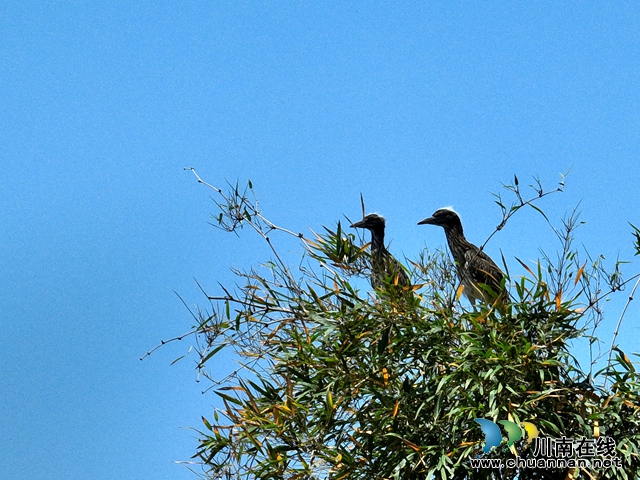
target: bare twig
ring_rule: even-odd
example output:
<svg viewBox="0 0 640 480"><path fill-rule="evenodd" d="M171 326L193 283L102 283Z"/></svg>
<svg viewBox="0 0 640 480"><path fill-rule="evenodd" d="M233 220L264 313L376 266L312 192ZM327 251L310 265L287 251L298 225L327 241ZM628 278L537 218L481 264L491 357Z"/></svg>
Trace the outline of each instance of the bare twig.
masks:
<svg viewBox="0 0 640 480"><path fill-rule="evenodd" d="M634 295L640 283L640 278L638 278L630 294L619 318L614 333L609 351L607 362L608 368L611 364L611 360L617 336L618 336L622 321L631 302L634 298ZM605 378L605 386L606 388L606 383L609 378L608 374Z"/></svg>
<svg viewBox="0 0 640 480"><path fill-rule="evenodd" d="M201 333L201 329L196 329L182 335L172 338L168 340L161 340L159 344L147 352L139 359L142 360L148 356L149 356L158 349L164 345L175 341L179 341L186 337L197 333Z"/></svg>
<svg viewBox="0 0 640 480"><path fill-rule="evenodd" d="M236 222L245 222L251 226L268 244L276 258L280 267L287 277L289 283L296 291L301 292L290 270L280 256L268 235L269 231L280 231L284 233L300 239L305 249L309 252L313 251L312 244L305 237L303 233L296 233L293 231L279 226L268 219L257 209L257 201L255 205L242 198L240 203L250 210L251 216L260 219L266 227L266 233L260 225L252 221L250 217L241 212L239 206L235 206L234 202L228 197L224 193L221 189L203 180L197 173L193 167L185 167L185 170L190 170L194 175L198 182L212 189L221 195L228 207L230 217L231 215L231 209L235 210L235 214L232 218L233 222L230 230L234 230ZM337 274L325 264L321 264L322 267L328 269L333 275ZM224 208L222 205L218 204L220 208Z"/></svg>
<svg viewBox="0 0 640 480"><path fill-rule="evenodd" d="M530 185L535 191L537 195L525 201L521 194L517 177L514 175L514 185L505 185L506 189L513 191L519 202L513 203L510 207L506 207L502 202L500 195L495 195L497 198L496 202L502 210L502 220L481 246L480 249L482 250L493 236L499 231L502 230L510 218L519 210L523 207L527 206L531 207L547 218L541 210L533 204L540 199L554 193L564 191L564 181L566 174L561 174L562 179L559 185L556 189L544 192L539 178L534 178L536 185Z"/></svg>

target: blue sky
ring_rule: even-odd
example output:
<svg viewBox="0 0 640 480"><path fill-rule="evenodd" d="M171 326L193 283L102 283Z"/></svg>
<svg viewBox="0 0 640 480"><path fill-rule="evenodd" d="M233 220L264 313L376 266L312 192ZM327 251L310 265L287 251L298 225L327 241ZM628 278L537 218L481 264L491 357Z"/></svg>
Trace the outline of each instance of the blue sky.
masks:
<svg viewBox="0 0 640 480"><path fill-rule="evenodd" d="M173 291L191 305L205 305L194 278L215 294L218 282L234 284L229 267L247 268L269 258L267 248L247 230L238 239L206 224L215 210L208 191L182 168L192 166L211 184L252 180L265 214L278 224L303 233L360 213L359 194L363 193L369 210L386 215L392 252L413 257L426 245L435 248L445 245L442 230L414 225L439 207L452 204L460 213L469 239L481 244L501 219L492 195L517 174L524 185L536 174L552 189L569 169L565 191L539 203L554 221L580 203L584 224L576 238L594 254L632 259L631 223L640 224L640 7L634 2L538 2L530 6L494 2L322 2L45 2L0 3L0 210L0 276L0 477L15 479L194 479L186 467L174 464L193 455L201 415L210 416L215 400L196 379L194 354L171 366L171 360L188 352L191 340L169 344L141 362L138 358L160 341L188 331L193 321ZM553 253L560 247L540 216L531 211L518 216L486 246L490 255L533 262L541 249ZM622 327L620 343L628 351L638 350L638 306L633 303ZM625 295L610 304L602 338L609 344ZM298 247L285 241L284 249L294 259ZM637 272L637 263L625 266L624 272Z"/></svg>

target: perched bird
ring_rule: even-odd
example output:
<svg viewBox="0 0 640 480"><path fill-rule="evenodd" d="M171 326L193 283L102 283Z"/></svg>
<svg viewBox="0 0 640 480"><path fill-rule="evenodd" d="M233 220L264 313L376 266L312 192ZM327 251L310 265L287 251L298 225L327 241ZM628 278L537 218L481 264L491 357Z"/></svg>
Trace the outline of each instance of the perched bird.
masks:
<svg viewBox="0 0 640 480"><path fill-rule="evenodd" d="M457 274L464 288L463 292L473 304L477 299L488 303L496 298L479 285L482 284L487 285L499 296L502 292L502 282L504 274L491 258L476 246L467 241L463 233L461 221L457 213L452 208L441 208L430 217L418 222L418 225L428 224L440 226L444 228L448 244L456 265Z"/></svg>
<svg viewBox="0 0 640 480"><path fill-rule="evenodd" d="M377 289L389 284L405 287L410 285L410 281L404 268L390 253L384 245L385 221L383 217L376 214L368 214L362 220L351 225L352 228L363 228L371 231L371 250L372 266L371 283L373 288Z"/></svg>

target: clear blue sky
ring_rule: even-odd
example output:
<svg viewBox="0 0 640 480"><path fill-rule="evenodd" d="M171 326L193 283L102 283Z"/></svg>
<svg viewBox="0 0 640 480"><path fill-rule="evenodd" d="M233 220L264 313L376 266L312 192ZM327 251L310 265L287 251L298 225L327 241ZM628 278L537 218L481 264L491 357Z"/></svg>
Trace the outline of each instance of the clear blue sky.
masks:
<svg viewBox="0 0 640 480"><path fill-rule="evenodd" d="M608 261L633 257L629 221L640 225L640 6L635 2L537 2L529 5L500 2L318 2L121 1L97 2L1 2L0 7L0 276L0 479L190 479L194 475L173 460L188 460L197 445L195 432L183 427L200 426L200 415L210 416L216 399L197 381L194 354L172 366L171 360L188 352L191 340L170 344L141 362L138 358L162 340L188 331L193 321L173 292L177 291L191 305L205 305L194 278L215 294L218 282L233 284L229 266L245 268L269 258L266 248L247 230L240 239L206 225L214 208L207 191L182 167L193 166L211 183L252 180L266 215L281 225L305 232L360 213L359 194L364 194L368 208L388 217L388 236L394 254L413 256L424 246L444 246L442 230L414 225L439 207L452 204L461 214L469 239L480 244L500 220L492 195L517 174L523 184L536 174L551 188L571 168L565 193L547 198L540 205L557 221L580 201L585 223L577 235L592 253L604 253ZM539 247L554 253L558 245L540 217L529 211L513 220L486 248L495 257L501 249L510 265L539 258ZM633 303L622 331L621 344L631 352L638 343L638 303ZM612 301L604 334L607 344L621 304Z"/></svg>

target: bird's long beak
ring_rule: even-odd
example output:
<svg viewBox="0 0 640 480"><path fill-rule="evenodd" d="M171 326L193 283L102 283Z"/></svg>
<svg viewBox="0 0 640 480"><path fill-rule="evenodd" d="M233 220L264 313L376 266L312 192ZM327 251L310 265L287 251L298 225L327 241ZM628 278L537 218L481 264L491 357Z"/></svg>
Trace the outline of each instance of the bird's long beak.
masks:
<svg viewBox="0 0 640 480"><path fill-rule="evenodd" d="M366 228L365 221L363 220L358 222L357 222L350 225L351 228Z"/></svg>
<svg viewBox="0 0 640 480"><path fill-rule="evenodd" d="M418 222L418 225L431 224L437 224L436 219L433 217L429 217L425 219Z"/></svg>

